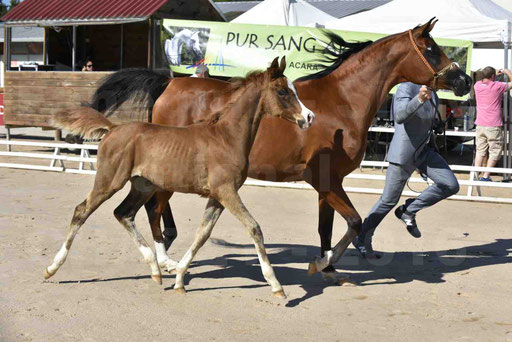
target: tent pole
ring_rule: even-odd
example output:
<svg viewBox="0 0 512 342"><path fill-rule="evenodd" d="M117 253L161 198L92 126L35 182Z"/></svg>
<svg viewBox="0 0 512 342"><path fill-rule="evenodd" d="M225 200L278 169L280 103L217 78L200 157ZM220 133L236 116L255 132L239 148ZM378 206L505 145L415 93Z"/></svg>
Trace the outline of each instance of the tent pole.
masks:
<svg viewBox="0 0 512 342"><path fill-rule="evenodd" d="M504 132L503 139L504 153L503 164L504 168L508 168L508 141L507 137L508 125L507 126L508 118L508 110L509 104L507 91L503 95L503 112L504 126L503 128ZM509 46L508 42L504 42L504 69L508 69L508 58ZM503 176L506 178L506 175Z"/></svg>
<svg viewBox="0 0 512 342"><path fill-rule="evenodd" d="M505 119L505 128L504 133L506 141L505 148L506 148L505 152L506 154L505 158L506 162L505 168L512 168L512 121L510 109L512 106L512 100L508 91L505 93L508 103L509 103L507 115ZM512 52L510 48L510 42L509 45L508 54L507 58L512 62ZM508 174L504 174L504 180L510 181L512 175ZM509 80L510 83L512 80Z"/></svg>
<svg viewBox="0 0 512 342"><path fill-rule="evenodd" d="M510 115L511 101L508 90L504 95L504 161L504 168L512 168L512 142L511 140L512 124ZM507 32L505 46L504 50L505 54L504 58L504 66L507 70L510 64L509 63L511 42L512 28L512 23L508 21L507 26ZM504 180L509 181L511 174L503 174ZM511 82L512 80L507 80Z"/></svg>

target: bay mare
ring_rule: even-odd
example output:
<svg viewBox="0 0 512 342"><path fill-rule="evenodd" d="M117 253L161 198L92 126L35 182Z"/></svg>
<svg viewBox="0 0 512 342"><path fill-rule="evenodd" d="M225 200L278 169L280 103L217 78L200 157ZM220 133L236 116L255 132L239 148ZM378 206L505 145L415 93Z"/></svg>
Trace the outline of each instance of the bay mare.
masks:
<svg viewBox="0 0 512 342"><path fill-rule="evenodd" d="M322 54L331 62L325 69L315 74L296 80L294 84L302 102L316 114L315 124L307 131L301 131L291 124L272 118L264 118L249 159L249 176L257 179L282 182L306 180L318 193L319 214L318 227L321 245L321 257L310 264L310 274L321 270L324 278L336 281L337 277L332 264L338 260L361 228L361 219L342 186L343 178L358 167L366 149L367 133L376 112L393 86L406 81L452 90L458 95L469 93L472 79L451 62L434 41L429 33L437 22L431 19L428 23L405 32L389 36L372 43L348 43L334 33L326 33L333 43L345 51L339 53L326 49ZM114 111L123 102L138 92L148 93L156 102L149 101L147 108L152 109L152 121L160 124L185 126L200 121L223 106L227 99L223 94L224 89L229 88L229 83L212 79L183 78L173 79L145 70L124 70L110 76L98 90L93 98L93 106L104 112ZM156 241L161 241L159 222L162 214L164 218L164 235L167 248L178 233L167 202L170 194L158 193L146 206ZM338 243L331 249L332 226L335 211L342 215L348 225L347 231ZM115 94L116 102L109 98L106 103L101 94ZM167 255L159 256L162 260L169 260Z"/></svg>
<svg viewBox="0 0 512 342"><path fill-rule="evenodd" d="M215 113L208 121L186 127L173 127L137 122L117 126L111 123L104 115L89 107L83 107L72 112L64 112L54 116L54 125L86 138L103 137L98 150L98 166L93 188L84 201L76 207L65 242L49 267L45 269L45 279L51 277L63 265L76 234L89 216L103 203L130 181L132 190L113 213L135 242L151 269L152 278L158 283L162 283L160 268L154 253L135 226L134 219L137 212L157 191L193 193L209 198L199 230L193 243L177 266L175 290L184 292L184 276L196 253L209 237L213 228L224 208L228 209L248 230L254 242L263 274L276 296L285 297L282 287L276 278L264 248L262 230L245 207L237 192L247 178L248 156L264 113L276 117L281 117L302 128L309 128L311 113L304 113L294 90L289 88L290 83L283 74L287 62L283 58L279 66L277 57L266 71L253 73L243 80L231 84L222 91L227 100L222 111ZM156 249L164 249L163 244L156 243Z"/></svg>

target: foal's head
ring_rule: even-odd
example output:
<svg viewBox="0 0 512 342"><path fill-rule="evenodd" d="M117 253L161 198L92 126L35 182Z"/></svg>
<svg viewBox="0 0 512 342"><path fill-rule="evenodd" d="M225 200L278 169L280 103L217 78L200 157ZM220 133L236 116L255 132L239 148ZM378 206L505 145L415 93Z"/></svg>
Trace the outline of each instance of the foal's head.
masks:
<svg viewBox="0 0 512 342"><path fill-rule="evenodd" d="M306 107L302 103L299 99L295 88L290 80L284 76L284 71L286 67L286 61L284 56L279 65L278 58L274 59L271 65L264 74L262 98L263 109L266 114L271 116L280 117L284 119L297 124L302 130L310 127L315 117L313 112Z"/></svg>
<svg viewBox="0 0 512 342"><path fill-rule="evenodd" d="M432 18L429 22L404 33L407 37L404 40L404 44L408 45L410 51L402 62L401 72L406 80L418 84L426 85L434 88L449 89L453 91L456 95L461 96L468 93L471 88L472 80L457 64L452 62L439 47L430 35L430 32L438 21Z"/></svg>

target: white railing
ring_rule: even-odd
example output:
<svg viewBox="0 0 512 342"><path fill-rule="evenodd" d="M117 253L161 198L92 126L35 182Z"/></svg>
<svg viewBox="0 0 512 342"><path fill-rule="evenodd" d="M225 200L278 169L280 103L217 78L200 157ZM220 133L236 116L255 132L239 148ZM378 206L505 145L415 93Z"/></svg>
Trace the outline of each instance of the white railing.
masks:
<svg viewBox="0 0 512 342"><path fill-rule="evenodd" d="M93 144L77 144L57 143L22 141L0 140L0 145L8 145L9 151L0 151L0 156L28 158L31 159L46 159L50 160L49 166L41 165L10 163L0 163L0 167L37 170L62 172L84 174L95 174L94 164L98 160L90 157L89 150L97 150L99 145ZM25 146L49 148L53 148L53 154L44 153L14 152L10 151L11 146ZM72 156L62 155L62 149L70 149L75 150L80 149L80 157ZM64 161L71 162L78 162L78 168L73 168L65 165ZM84 169L87 162L89 165L89 170ZM56 167L57 162L61 165Z"/></svg>
<svg viewBox="0 0 512 342"><path fill-rule="evenodd" d="M98 160L90 155L89 151L99 149L97 144L76 144L23 141L0 140L0 145L13 146L24 146L49 148L53 149L53 153L43 153L0 151L0 156L34 159L50 160L49 165L42 165L11 163L0 162L0 167L36 170L86 174L96 174L94 164ZM468 179L459 179L459 185L468 187L465 195L456 195L449 198L451 199L489 202L512 203L512 197L488 196L481 196L481 188L495 188L512 189L512 183L492 182L486 182L478 181L477 173L487 171L500 174L512 174L512 169L478 167L458 165L449 165L453 171L467 173ZM248 179L245 184L249 185L299 189L313 189L309 184L301 183L283 183ZM365 174L362 172L349 174L346 178L379 181L385 181L385 175ZM348 192L375 194L381 194L384 188L351 187L345 186L344 189ZM388 162L374 161L363 161L360 166L377 167L384 168L388 166ZM63 149L80 150L80 157L61 154ZM410 183L425 183L424 179L417 177L411 177ZM417 196L418 192L404 191L402 195L411 196ZM84 168L88 165L88 169Z"/></svg>

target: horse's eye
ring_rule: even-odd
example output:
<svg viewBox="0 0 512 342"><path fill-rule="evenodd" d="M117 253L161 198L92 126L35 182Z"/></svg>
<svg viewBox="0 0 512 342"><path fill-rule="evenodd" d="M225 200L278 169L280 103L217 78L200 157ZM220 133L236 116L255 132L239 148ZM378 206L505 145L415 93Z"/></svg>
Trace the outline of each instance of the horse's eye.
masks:
<svg viewBox="0 0 512 342"><path fill-rule="evenodd" d="M427 54L432 55L430 56L434 56L436 55L436 51L437 49L433 46L428 46L426 49Z"/></svg>
<svg viewBox="0 0 512 342"><path fill-rule="evenodd" d="M278 92L278 93L280 96L284 96L288 94L286 93L288 93L286 89L280 89Z"/></svg>

